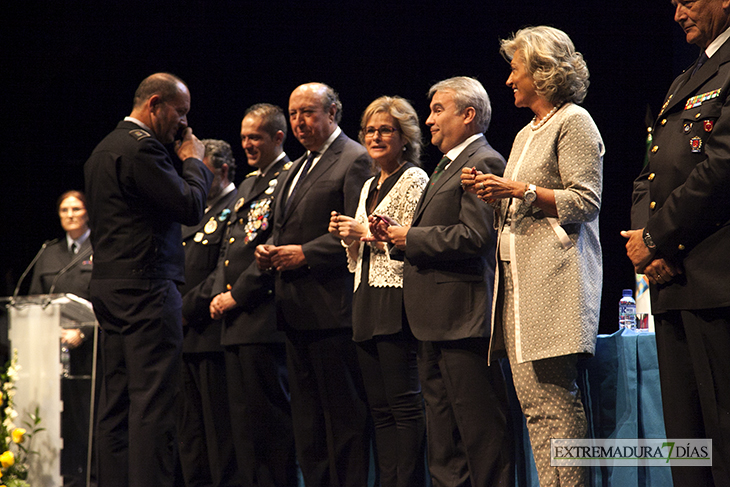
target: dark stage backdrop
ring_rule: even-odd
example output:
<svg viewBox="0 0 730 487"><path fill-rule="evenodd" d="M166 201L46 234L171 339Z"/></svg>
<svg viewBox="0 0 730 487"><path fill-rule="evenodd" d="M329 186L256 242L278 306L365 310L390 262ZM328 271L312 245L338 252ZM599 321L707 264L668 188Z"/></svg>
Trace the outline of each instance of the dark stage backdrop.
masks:
<svg viewBox="0 0 730 487"><path fill-rule="evenodd" d="M275 2L227 1L59 2L12 2L3 6L2 50L3 123L2 152L2 294L10 294L21 273L44 240L63 236L54 207L57 195L70 188L83 189L83 163L99 141L130 111L134 89L145 76L157 71L171 71L186 80L193 96L189 122L198 138L222 138L233 145L239 166L237 182L248 172L239 142L239 125L245 108L257 102L272 102L286 109L291 89L306 81L323 81L339 91L344 107L342 129L355 139L360 115L369 102L381 95L400 95L412 101L423 121L428 115L427 89L433 82L456 75L475 76L485 85L493 104L493 119L486 138L507 158L515 134L532 116L528 109L516 109L511 91L504 84L510 68L498 53L499 40L526 25L548 24L566 31L586 58L592 81L584 106L591 112L604 138L606 148L601 229L604 263L602 333L617 330L617 304L623 287L633 287L633 273L618 232L628 227L632 181L643 164L646 107L656 114L671 80L696 57L697 49L686 45L668 0L653 2L577 0L487 0L480 2L391 1L387 2ZM290 136L284 147L292 159L302 154L302 147ZM430 146L423 162L429 172L441 156Z"/></svg>

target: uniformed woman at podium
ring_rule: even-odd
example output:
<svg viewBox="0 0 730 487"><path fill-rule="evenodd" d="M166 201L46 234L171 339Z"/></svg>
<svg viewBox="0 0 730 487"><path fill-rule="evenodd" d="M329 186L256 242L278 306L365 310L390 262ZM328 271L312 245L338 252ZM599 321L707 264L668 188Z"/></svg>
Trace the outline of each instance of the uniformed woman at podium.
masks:
<svg viewBox="0 0 730 487"><path fill-rule="evenodd" d="M62 434L65 446L61 454L61 469L65 487L85 485L86 477L87 449L90 408L90 384L93 349L93 327L62 329L61 342L62 354L68 353L63 369L62 396L64 403L62 419ZM65 232L65 238L48 245L35 265L29 294L70 293L88 300L92 266L92 257L85 197L80 191L72 190L64 193L58 199L57 208L62 228Z"/></svg>

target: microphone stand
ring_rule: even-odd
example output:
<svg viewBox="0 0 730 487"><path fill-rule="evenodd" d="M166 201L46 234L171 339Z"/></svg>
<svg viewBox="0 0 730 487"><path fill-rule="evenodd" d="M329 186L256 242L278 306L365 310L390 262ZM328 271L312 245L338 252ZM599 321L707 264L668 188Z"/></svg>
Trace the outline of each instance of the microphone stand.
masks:
<svg viewBox="0 0 730 487"><path fill-rule="evenodd" d="M57 237L56 239L50 240L45 241L35 256L22 274L15 288L11 299L10 300L10 306L15 306L17 297L22 283L25 278L30 271L38 261L40 257L48 246L56 243L60 240Z"/></svg>

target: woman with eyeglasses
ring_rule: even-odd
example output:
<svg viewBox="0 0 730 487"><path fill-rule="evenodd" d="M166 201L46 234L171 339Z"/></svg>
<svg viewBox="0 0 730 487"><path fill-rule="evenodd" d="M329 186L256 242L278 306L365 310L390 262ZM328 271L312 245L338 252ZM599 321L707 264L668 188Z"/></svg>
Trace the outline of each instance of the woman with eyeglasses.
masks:
<svg viewBox="0 0 730 487"><path fill-rule="evenodd" d="M328 230L340 239L347 252L350 271L355 274L355 290L353 298L353 338L357 344L358 357L375 428L376 448L382 487L424 485L425 420L416 360L417 342L403 318L402 283L403 261L391 252L389 244L376 240L369 228L381 221L393 221L409 226L421 194L428 181L428 175L419 167L421 136L417 114L404 98L383 96L372 102L365 111L361 120L360 140L379 169L378 173L364 184L354 218L333 212Z"/></svg>

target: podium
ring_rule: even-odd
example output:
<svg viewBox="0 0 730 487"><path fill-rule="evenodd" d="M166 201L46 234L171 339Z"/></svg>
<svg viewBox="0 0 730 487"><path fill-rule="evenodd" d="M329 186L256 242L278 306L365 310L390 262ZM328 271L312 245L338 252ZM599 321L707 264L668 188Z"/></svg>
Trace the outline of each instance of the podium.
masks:
<svg viewBox="0 0 730 487"><path fill-rule="evenodd" d="M19 370L14 401L18 416L15 420L16 427L21 426L38 407L41 420L40 426L46 430L36 434L32 440L32 449L40 454L30 456L28 482L35 487L61 487L63 483L61 457L70 450L83 451L82 467L75 467L75 473L84 477L88 486L91 460L90 447L93 428L94 392L95 387L98 325L89 302L72 294L58 294L20 297L8 306L10 351L17 350ZM91 351L90 373L78 376L68 375L68 368L63 366L60 337L62 328L81 328L91 331L91 336L86 332ZM88 426L82 424L87 438L66 439L68 450L64 452L64 443L62 423L62 413L64 406L62 391L79 391L77 384L84 384L81 390L89 388L88 411L82 401L82 409L88 412ZM78 440L82 442L84 448L79 450Z"/></svg>

